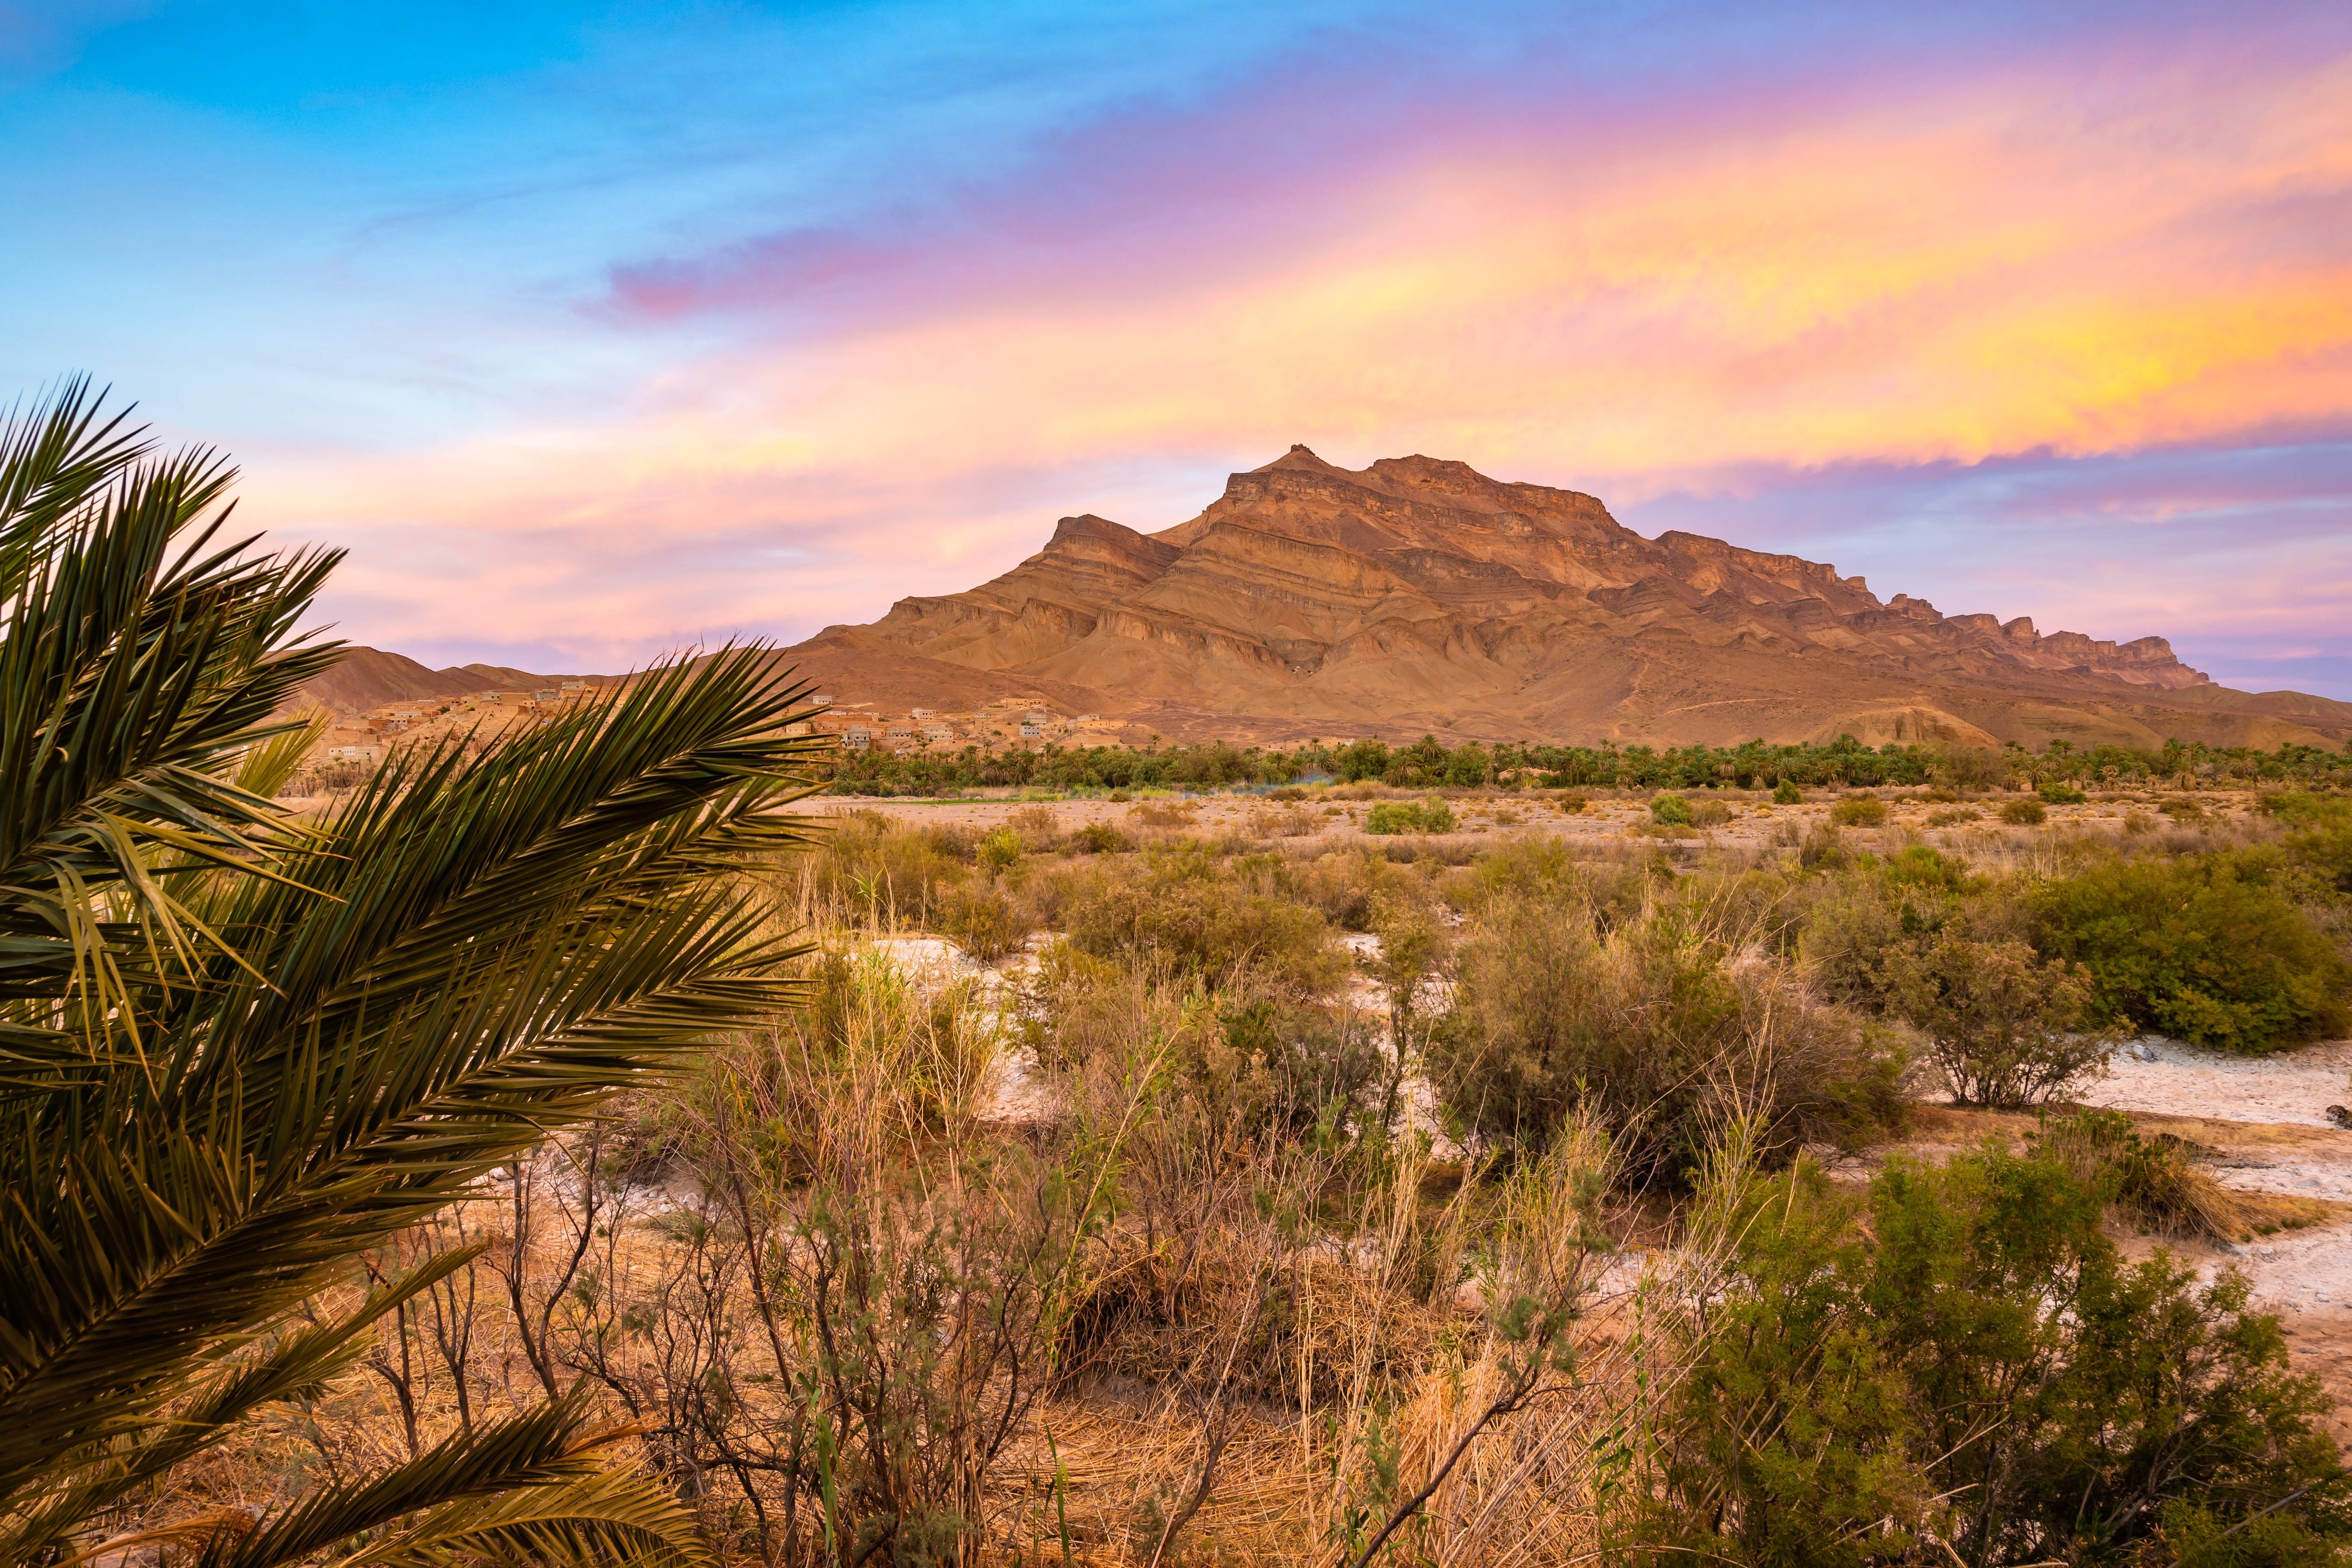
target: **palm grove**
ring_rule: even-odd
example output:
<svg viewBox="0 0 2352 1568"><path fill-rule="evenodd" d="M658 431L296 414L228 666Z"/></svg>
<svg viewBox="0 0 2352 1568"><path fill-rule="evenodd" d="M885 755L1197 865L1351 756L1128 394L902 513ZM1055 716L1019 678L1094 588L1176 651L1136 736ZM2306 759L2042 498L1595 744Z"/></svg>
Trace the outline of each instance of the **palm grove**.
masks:
<svg viewBox="0 0 2352 1568"><path fill-rule="evenodd" d="M2010 870L1828 826L1757 856L1699 852L1687 822L1579 854L1540 837L1482 847L1421 818L1373 846L1325 844L1308 801L1267 802L1251 832L1213 834L1166 802L1073 831L1043 806L987 835L851 816L812 841L790 808L831 761L782 736L798 694L756 647L652 670L555 722L478 748L410 751L313 814L277 804L310 739L289 700L335 653L297 633L332 556L265 552L227 529L227 468L206 453L159 456L78 384L9 426L0 453L0 572L5 574L5 1223L0 1223L0 1562L224 1564L638 1561L812 1563L2339 1563L2352 1540L2352 1491L2317 1392L2238 1279L2117 1244L2134 1231L2230 1237L2265 1220L2176 1147L2065 1100L2126 1028L2158 1026L2251 1052L2343 1026L2352 814L2331 789L2277 795L2262 821L2061 844ZM1925 1073L1963 1101L2040 1114L2030 1130L1833 1183L1824 1161L1900 1133ZM888 941L941 930L980 955L1038 954L1003 975L912 973ZM1371 793L1412 750L1336 768ZM1711 756L1654 782L1702 785L1740 767ZM1937 760L1838 753L1837 776Z"/></svg>

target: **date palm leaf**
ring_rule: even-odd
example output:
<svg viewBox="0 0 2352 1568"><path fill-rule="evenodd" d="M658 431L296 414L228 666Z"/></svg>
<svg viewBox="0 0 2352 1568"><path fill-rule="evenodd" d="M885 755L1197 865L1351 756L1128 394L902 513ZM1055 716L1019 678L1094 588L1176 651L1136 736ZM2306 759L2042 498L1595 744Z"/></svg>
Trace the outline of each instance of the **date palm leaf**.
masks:
<svg viewBox="0 0 2352 1568"><path fill-rule="evenodd" d="M794 941L778 929L758 874L801 842L812 741L785 736L806 690L779 677L765 648L731 647L614 683L550 722L403 751L320 819L299 824L270 798L315 737L315 717L292 713L299 687L339 654L296 633L335 555L221 542L229 468L205 452L158 460L77 384L0 433L0 584L13 584L0 628L0 1546L12 1560L58 1552L94 1516L215 1442L259 1405L316 1387L360 1353L375 1321L428 1272L313 1323L296 1318L348 1283L352 1258L428 1215L552 1131L594 1115L613 1095L686 1068L704 1044L790 1003ZM313 1492L256 1529L205 1548L225 1563L362 1554L367 1562L682 1556L696 1551L677 1505L592 1457L585 1410L567 1403L457 1439L383 1475Z"/></svg>

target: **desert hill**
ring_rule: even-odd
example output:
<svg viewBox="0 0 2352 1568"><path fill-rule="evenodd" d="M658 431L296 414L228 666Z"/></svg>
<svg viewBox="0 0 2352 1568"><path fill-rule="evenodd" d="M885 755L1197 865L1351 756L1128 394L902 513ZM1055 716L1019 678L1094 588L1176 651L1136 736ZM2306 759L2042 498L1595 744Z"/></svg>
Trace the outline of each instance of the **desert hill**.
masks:
<svg viewBox="0 0 2352 1568"><path fill-rule="evenodd" d="M302 687L305 698L341 714L365 712L389 703L462 697L483 690L539 688L562 679L478 663L436 670L404 656L356 645L346 648L341 661Z"/></svg>
<svg viewBox="0 0 2352 1568"><path fill-rule="evenodd" d="M1175 739L1385 736L1672 742L1858 739L2153 744L2168 737L2262 746L2352 738L2352 705L2294 693L2251 694L2222 688L2180 663L2158 636L2118 644L1986 614L1947 615L1903 593L1885 601L1832 566L1675 531L1650 541L1618 523L1593 496L1488 479L1460 463L1411 456L1347 471L1297 446L1271 465L1238 475L1200 516L1152 535L1091 514L1062 519L1044 549L1002 576L960 595L905 599L868 626L834 626L781 656L830 691L889 708L967 706L1000 696L1029 696Z"/></svg>

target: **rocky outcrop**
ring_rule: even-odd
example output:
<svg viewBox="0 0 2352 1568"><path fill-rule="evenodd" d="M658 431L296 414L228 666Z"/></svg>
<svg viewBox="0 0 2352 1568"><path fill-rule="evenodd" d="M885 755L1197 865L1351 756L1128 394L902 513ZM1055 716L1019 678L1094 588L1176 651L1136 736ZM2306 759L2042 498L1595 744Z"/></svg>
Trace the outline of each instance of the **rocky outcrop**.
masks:
<svg viewBox="0 0 2352 1568"><path fill-rule="evenodd" d="M1677 531L1648 540L1620 525L1594 496L1490 479L1460 463L1412 456L1347 471L1297 446L1270 465L1237 475L1198 517L1149 536L1092 514L1062 519L1044 549L1003 575L961 595L903 600L870 627L834 627L789 654L835 687L907 686L920 702L922 687L1056 688L1105 714L1145 717L1157 731L1279 739L1363 733L1675 742L1831 737L1980 744L2012 739L2134 740L2175 733L2218 741L2304 732L2317 740L2352 734L2352 706L2310 698L2254 697L2218 688L2154 636L2119 644L1986 614L1948 615L1905 593L1885 600L1830 565Z"/></svg>
<svg viewBox="0 0 2352 1568"><path fill-rule="evenodd" d="M1676 531L1649 541L1617 523L1599 500L1575 491L1493 480L1459 463L1412 456L1343 470L1303 447L1242 475L1195 518L1152 535L1091 514L1061 519L1041 552L964 594L903 599L870 626L834 626L778 658L824 691L879 710L967 708L1013 696L1125 724L1127 738L1283 740L1369 736L1672 742L1830 739L1847 732L1864 742L2155 743L2170 735L2229 744L2352 738L2352 705L2300 694L2234 692L2182 665L2161 637L2117 643L1978 613L1948 616L1905 593L1885 601L1832 566ZM436 671L399 655L355 647L305 690L307 700L349 713L395 700L548 685L560 678L482 664Z"/></svg>

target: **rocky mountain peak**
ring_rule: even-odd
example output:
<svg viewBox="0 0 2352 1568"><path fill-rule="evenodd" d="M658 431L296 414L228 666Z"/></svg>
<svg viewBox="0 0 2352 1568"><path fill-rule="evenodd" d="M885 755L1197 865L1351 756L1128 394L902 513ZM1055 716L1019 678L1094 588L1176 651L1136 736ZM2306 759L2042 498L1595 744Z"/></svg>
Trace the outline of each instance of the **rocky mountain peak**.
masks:
<svg viewBox="0 0 2352 1568"><path fill-rule="evenodd" d="M1152 534L1088 513L1060 519L1043 550L1003 575L959 595L902 600L878 623L823 637L794 653L891 660L901 682L967 682L975 673L1059 685L1108 712L1150 710L1159 732L1447 734L1657 741L1933 734L1980 743L2052 734L2154 737L2178 728L2248 726L2256 699L2221 691L2156 637L2119 643L1979 613L1948 616L1907 592L1881 602L1864 580L1824 563L1676 531L1649 540L1619 524L1598 498L1570 489L1496 480L1461 462L1412 454L1347 470L1298 444L1266 465L1230 476L1223 492L1194 518ZM2352 706L2296 698L2291 721L2300 734L2339 707L2352 735Z"/></svg>

